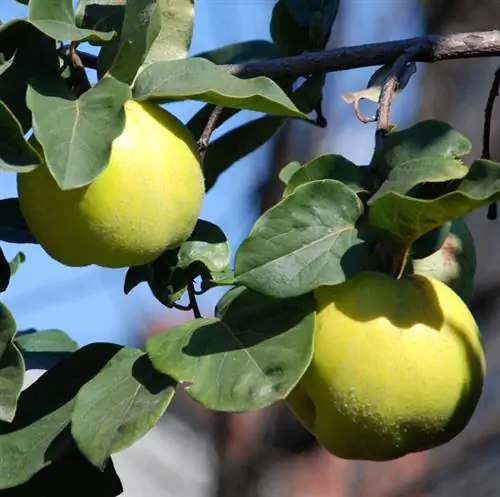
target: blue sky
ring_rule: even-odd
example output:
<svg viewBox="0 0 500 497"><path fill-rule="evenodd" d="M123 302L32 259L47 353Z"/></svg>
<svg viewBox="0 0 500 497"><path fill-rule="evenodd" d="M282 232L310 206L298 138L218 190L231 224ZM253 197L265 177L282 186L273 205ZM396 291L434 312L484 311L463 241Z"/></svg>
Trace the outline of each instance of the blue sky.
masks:
<svg viewBox="0 0 500 497"><path fill-rule="evenodd" d="M40 329L57 328L65 331L81 344L97 341L108 341L126 344L135 342L137 333L151 320L156 321L161 318L183 318L175 316L177 311L167 310L152 297L147 286L141 285L126 297L122 290L125 271L94 267L80 268L68 268L53 260L38 246L2 244L6 257L11 258L21 249L28 258L12 281L2 300L13 312L20 330L31 327ZM258 204L251 195L264 180L271 145L266 145L235 165L220 177L216 185L206 196L201 217L218 224L225 231L234 252L251 228L258 214ZM269 22L274 1L270 0L197 0L194 32L191 54L239 41L254 39L270 39ZM342 45L351 45L409 37L419 35L421 27L417 0L350 0L342 2L335 29L342 33ZM325 97L325 112L329 121L329 129L321 131L320 152L339 153L358 163L366 163L370 158L373 147L373 127L360 124L353 115L352 109L340 99L339 94L363 88L374 70L360 69L329 76ZM417 74L393 108L393 120L401 126L412 119L417 98ZM26 16L26 8L10 0L2 0L0 7L0 21ZM1 170L0 192L1 198L16 196L15 175ZM185 123L200 106L195 103L181 103L168 107ZM209 316L222 291L212 291L200 298L202 312ZM245 112L221 128L215 136L253 117L251 113ZM397 8L398 23L389 22Z"/></svg>

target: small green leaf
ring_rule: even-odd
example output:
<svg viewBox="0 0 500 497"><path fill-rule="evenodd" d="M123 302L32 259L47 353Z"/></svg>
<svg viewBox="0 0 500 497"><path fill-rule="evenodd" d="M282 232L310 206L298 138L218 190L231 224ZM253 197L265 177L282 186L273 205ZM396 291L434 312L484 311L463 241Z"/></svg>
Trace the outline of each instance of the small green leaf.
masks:
<svg viewBox="0 0 500 497"><path fill-rule="evenodd" d="M40 331L32 330L18 333L15 338L15 342L19 349L24 353L62 352L69 353L75 352L78 348L78 344L63 331L54 329Z"/></svg>
<svg viewBox="0 0 500 497"><path fill-rule="evenodd" d="M339 181L328 179L310 182L300 186L290 195L271 208L258 219L247 238L236 253L235 268L236 281L254 290L273 297L282 298L297 296L308 292L322 285L332 285L341 283L361 270L368 261L375 242L370 232L358 228L357 223L363 212L363 204L351 189Z"/></svg>
<svg viewBox="0 0 500 497"><path fill-rule="evenodd" d="M0 489L5 489L25 483L34 475L55 461L63 458L71 446L71 438L68 430L76 396L81 387L96 375L115 354L122 348L118 345L103 343L87 345L59 363L21 393L18 402L17 410L14 420L10 423L5 422L0 424Z"/></svg>
<svg viewBox="0 0 500 497"><path fill-rule="evenodd" d="M0 239L7 242L12 243L24 244L25 243L37 244L38 243L31 233L21 212L18 198L8 198L4 199L0 199Z"/></svg>
<svg viewBox="0 0 500 497"><path fill-rule="evenodd" d="M178 382L188 382L187 391L190 396L207 408L220 411L248 411L262 408L286 397L306 370L311 360L315 317L315 302L310 294L299 298L275 300L241 287L228 292L217 305L215 318L192 320L146 340L146 350L155 368L174 377Z"/></svg>
<svg viewBox="0 0 500 497"><path fill-rule="evenodd" d="M434 199L427 200L414 198L394 192L387 192L376 200L370 208L369 213L369 221L371 226L380 232L384 238L396 244L409 247L412 243L423 235L446 222L463 216L477 209L500 199L500 164L489 160L475 160L471 166L467 175L460 181L455 190Z"/></svg>
<svg viewBox="0 0 500 497"><path fill-rule="evenodd" d="M16 323L8 308L2 303L0 303L0 421L5 422L12 422L16 413L18 399L23 385L24 377L24 362L17 348L12 342L16 332Z"/></svg>
<svg viewBox="0 0 500 497"><path fill-rule="evenodd" d="M149 265L141 265L139 266L135 266L128 268L125 277L123 290L126 295L130 293L136 286L143 282L147 282L149 277Z"/></svg>
<svg viewBox="0 0 500 497"><path fill-rule="evenodd" d="M437 159L450 158L457 158L470 153L472 145L470 141L446 123L434 120L424 120L406 129L389 133L381 143L380 147L376 148L370 164L385 178L389 175L390 171L401 164L424 157Z"/></svg>
<svg viewBox="0 0 500 497"><path fill-rule="evenodd" d="M236 162L254 151L263 145L273 137L283 124L284 120L279 117L264 116L260 118L246 123L230 131L211 143L205 155L204 164L205 183L207 191L211 189L220 175Z"/></svg>
<svg viewBox="0 0 500 497"><path fill-rule="evenodd" d="M139 100L150 99L161 101L171 101L188 99L236 108L245 109L272 114L303 118L308 118L293 103L281 88L273 81L266 77L259 77L247 79L242 79L232 75L223 68L201 58L191 58L184 60L176 60L153 63L143 70L136 79L134 87L134 97Z"/></svg>
<svg viewBox="0 0 500 497"><path fill-rule="evenodd" d="M168 406L175 392L175 382L169 377L159 373L152 367L148 358L142 351L132 348L124 348L114 356L103 370L82 388L77 395L71 426L72 434L80 450L92 464L100 468L104 466L111 454L125 449L129 447L154 427Z"/></svg>
<svg viewBox="0 0 500 497"><path fill-rule="evenodd" d="M18 252L14 258L10 261L9 260L10 275L11 277L17 272L21 265L25 262L26 258L25 254L22 252Z"/></svg>
<svg viewBox="0 0 500 497"><path fill-rule="evenodd" d="M116 32L104 32L79 28L76 25L75 17L72 0L31 0L29 4L28 21L40 30L55 40L87 41L109 41L115 36Z"/></svg>
<svg viewBox="0 0 500 497"><path fill-rule="evenodd" d="M15 116L1 100L0 102L0 169L14 171L20 170L29 171L34 169L43 162L37 151L24 139L24 134L21 125Z"/></svg>
<svg viewBox="0 0 500 497"><path fill-rule="evenodd" d="M279 173L279 177L280 181L286 185L287 185L292 177L301 167L301 166L300 162L296 161L292 161L281 169Z"/></svg>
<svg viewBox="0 0 500 497"><path fill-rule="evenodd" d="M53 79L39 80L34 87L30 85L27 96L27 103L33 114L33 126L36 137L43 147L45 160L50 171L61 189L66 190L83 186L89 183L106 168L110 155L113 140L122 133L125 123L124 103L131 97L129 86L111 77L105 77L92 88L77 99L63 92L61 80L55 83Z"/></svg>
<svg viewBox="0 0 500 497"><path fill-rule="evenodd" d="M186 269L195 262L201 262L211 272L221 272L227 269L230 263L230 248L226 236L219 226L207 221L199 219L193 232L187 240L181 245L177 256L178 260L177 267Z"/></svg>
<svg viewBox="0 0 500 497"><path fill-rule="evenodd" d="M358 166L353 163L342 156L333 154L326 154L316 157L296 170L296 171L289 179L284 192L284 196L288 196L293 193L298 186L313 181L325 179L331 179L339 181L343 183L351 189L355 193L370 192L374 185L374 179L371 171L368 167Z"/></svg>
<svg viewBox="0 0 500 497"><path fill-rule="evenodd" d="M276 47L273 43L266 40L250 40L229 44L206 52L198 53L195 57L200 58L204 58L217 65L246 63L254 61L275 59L279 55L277 51Z"/></svg>

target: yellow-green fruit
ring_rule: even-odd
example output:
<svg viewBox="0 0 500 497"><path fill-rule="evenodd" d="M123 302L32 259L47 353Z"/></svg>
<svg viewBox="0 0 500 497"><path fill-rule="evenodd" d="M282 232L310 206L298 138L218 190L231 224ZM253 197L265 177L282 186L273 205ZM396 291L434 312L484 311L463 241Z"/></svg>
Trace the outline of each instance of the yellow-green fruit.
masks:
<svg viewBox="0 0 500 497"><path fill-rule="evenodd" d="M287 403L308 430L313 433L326 450L341 458L379 461L395 459L409 453L429 449L451 440L468 424L481 395L485 373L485 358L477 325L466 304L445 284L433 278L417 275L406 276L398 280L386 274L366 271L339 285L319 288L315 292L317 306L314 353L310 366L288 398Z"/></svg>
<svg viewBox="0 0 500 497"><path fill-rule="evenodd" d="M90 184L80 188L64 191L60 189L45 164L28 173L17 174L17 183L21 210L31 231L40 244L51 257L68 266L84 266L92 264L114 268L145 264L155 259L167 249L178 247L192 232L200 212L204 195L204 180L199 156L194 139L187 128L174 116L155 104L130 100L125 105L125 129L113 142L108 167Z"/></svg>

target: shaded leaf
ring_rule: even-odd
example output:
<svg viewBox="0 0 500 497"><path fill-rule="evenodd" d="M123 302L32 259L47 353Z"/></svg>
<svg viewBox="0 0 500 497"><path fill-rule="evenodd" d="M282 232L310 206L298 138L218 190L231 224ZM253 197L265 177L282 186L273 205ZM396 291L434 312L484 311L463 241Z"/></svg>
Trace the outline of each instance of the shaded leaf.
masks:
<svg viewBox="0 0 500 497"><path fill-rule="evenodd" d="M228 292L216 306L216 318L192 320L146 340L146 350L155 368L181 382L186 382L189 395L207 408L222 411L248 411L264 407L286 397L306 370L311 360L315 317L315 303L311 294L299 298L275 300L241 287Z"/></svg>
<svg viewBox="0 0 500 497"><path fill-rule="evenodd" d="M195 57L200 58L204 58L217 65L230 64L238 64L261 60L269 60L278 57L279 54L274 43L266 40L247 40L249 41L238 42L230 44L208 51L198 53Z"/></svg>
<svg viewBox="0 0 500 497"><path fill-rule="evenodd" d="M72 0L31 0L29 4L28 16L28 20L41 31L56 40L87 41L96 41L100 40L105 41L111 40L115 36L116 32L104 32L79 28L76 25L75 17Z"/></svg>
<svg viewBox="0 0 500 497"><path fill-rule="evenodd" d="M500 199L500 164L489 160L476 160L472 164L466 177L461 180L455 190L434 199L427 200L414 198L394 192L387 192L374 202L369 211L369 221L371 226L379 231L384 238L393 243L404 246L409 246L421 236L446 222L463 216L477 209Z"/></svg>
<svg viewBox="0 0 500 497"><path fill-rule="evenodd" d="M332 285L341 283L361 270L368 261L374 243L370 232L358 229L356 224L363 212L363 203L350 188L338 181L329 179L310 182L296 188L294 192L263 214L254 225L249 235L236 253L235 266L236 281L254 290L273 297L286 298L304 294L322 285Z"/></svg>
<svg viewBox="0 0 500 497"><path fill-rule="evenodd" d="M295 173L289 178L283 195L288 196L295 191L298 186L315 180L330 179L336 180L341 182L350 188L354 193L369 192L374 186L374 180L372 172L369 168L356 165L342 156L334 154L325 154L317 157L297 169Z"/></svg>
<svg viewBox="0 0 500 497"><path fill-rule="evenodd" d="M13 56L14 60L3 72L0 79L0 99L18 119L24 134L31 128L31 114L25 102L28 83L35 77L45 73L56 74L59 70L59 61L55 41L44 34L27 22L20 20L16 20L0 26L0 52L9 57Z"/></svg>
<svg viewBox="0 0 500 497"><path fill-rule="evenodd" d="M83 387L78 394L72 419L72 434L81 452L97 467L103 467L112 453L126 449L154 427L168 406L175 392L175 382L169 377L158 373L152 366L147 356L141 350L130 348L123 348L97 376Z"/></svg>
<svg viewBox="0 0 500 497"><path fill-rule="evenodd" d="M11 273L10 272L10 267L9 263L3 251L0 247L0 292L4 292L8 287L10 280Z"/></svg>
<svg viewBox="0 0 500 497"><path fill-rule="evenodd" d="M288 56L299 55L310 48L309 31L308 26L299 25L292 16L285 1L280 0L275 3L272 13L270 28L271 37L278 48L281 55Z"/></svg>
<svg viewBox="0 0 500 497"><path fill-rule="evenodd" d="M191 58L184 60L175 60L151 64L140 73L135 82L134 89L134 97L139 100L152 99L159 101L188 99L231 107L251 110L273 114L304 118L308 117L298 110L290 99L276 83L267 77L261 77L242 79L232 75L223 68L201 58Z"/></svg>
<svg viewBox="0 0 500 497"><path fill-rule="evenodd" d="M13 339L16 332L16 323L9 309L2 303L0 303L0 422L11 422L16 414L17 402L23 385L24 375L24 363L19 351L13 343Z"/></svg>
<svg viewBox="0 0 500 497"><path fill-rule="evenodd" d="M212 142L207 150L203 164L204 170L206 190L212 188L220 175L236 162L256 150L263 145L273 137L283 124L284 120L279 117L264 116L260 118L246 123L228 132Z"/></svg>
<svg viewBox="0 0 500 497"><path fill-rule="evenodd" d="M5 199L0 199L0 239L7 242L14 243L29 243L36 244L38 243L30 231L21 212L18 198L7 198Z"/></svg>
<svg viewBox="0 0 500 497"><path fill-rule="evenodd" d="M129 268L126 273L124 282L124 286L123 290L125 294L129 294L136 286L143 282L147 282L149 275L149 269L148 265L141 265L139 266L133 266Z"/></svg>
<svg viewBox="0 0 500 497"><path fill-rule="evenodd" d="M64 458L71 447L71 437L68 429L75 397L82 386L97 374L112 357L122 348L118 345L98 343L83 347L48 371L21 393L15 418L11 423L0 423L0 489L4 489L25 483L37 473L55 461Z"/></svg>
<svg viewBox="0 0 500 497"><path fill-rule="evenodd" d="M389 133L375 150L370 164L384 177L388 176L389 172L396 167L411 160L424 157L437 159L450 158L458 158L469 153L472 145L470 141L446 123L435 120L424 120L406 129Z"/></svg>
<svg viewBox="0 0 500 497"><path fill-rule="evenodd" d="M36 474L24 484L1 491L4 497L50 496L59 494L75 497L115 497L123 494L123 487L115 470L112 460L110 459L103 471L92 465L78 450L73 441L68 441L68 447L64 456Z"/></svg>
<svg viewBox="0 0 500 497"><path fill-rule="evenodd" d="M19 170L30 171L43 162L37 151L24 139L24 134L21 125L15 116L1 100L0 103L0 169L15 171Z"/></svg>
<svg viewBox="0 0 500 497"><path fill-rule="evenodd" d="M292 98L297 107L305 113L309 113L318 107L321 101L323 88L325 83L326 78L325 74L315 74L308 77L292 94Z"/></svg>
<svg viewBox="0 0 500 497"><path fill-rule="evenodd" d="M105 77L92 88L77 99L66 93L61 85L62 80L44 79L29 87L27 97L27 103L33 114L33 128L37 139L42 145L47 166L60 187L64 190L80 187L88 184L105 169L109 160L113 140L122 133L125 123L125 113L124 104L130 97L130 87L112 77Z"/></svg>
<svg viewBox="0 0 500 497"><path fill-rule="evenodd" d="M79 0L75 14L75 24L80 28L94 30L102 32L115 32L120 36L124 19L126 0Z"/></svg>

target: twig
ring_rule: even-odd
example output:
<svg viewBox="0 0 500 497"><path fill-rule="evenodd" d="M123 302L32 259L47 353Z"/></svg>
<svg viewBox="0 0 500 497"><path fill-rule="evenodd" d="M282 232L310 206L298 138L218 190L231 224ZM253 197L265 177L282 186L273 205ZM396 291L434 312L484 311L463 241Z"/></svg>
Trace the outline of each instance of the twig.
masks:
<svg viewBox="0 0 500 497"><path fill-rule="evenodd" d="M194 284L192 280L188 283L187 291L188 289L189 303L189 307L193 312L195 319L202 318L202 317L197 301L195 291Z"/></svg>
<svg viewBox="0 0 500 497"><path fill-rule="evenodd" d="M482 158L489 160L491 157L491 151L490 147L491 141L491 125L493 110L496 99L499 95L500 83L500 67L496 70L495 74L485 108L485 114L483 138L483 143ZM498 218L498 206L496 202L488 205L487 219L494 220Z"/></svg>
<svg viewBox="0 0 500 497"><path fill-rule="evenodd" d="M215 106L199 139L197 143L198 149L203 160L204 159L208 146L211 136L216 128L218 119L219 119L224 108L223 106Z"/></svg>
<svg viewBox="0 0 500 497"><path fill-rule="evenodd" d="M264 75L273 79L287 77L297 77L306 75L316 72L330 72L348 70L358 68L391 64L413 47L423 45L427 48L414 58L415 62L425 62L430 63L445 60L500 56L500 31L494 30L483 32L470 32L440 36L441 35L430 35L394 41L344 47L318 52L306 53L296 56L238 64L220 66L232 74L243 78L247 78ZM86 68L97 69L97 58L90 54L77 52Z"/></svg>
<svg viewBox="0 0 500 497"><path fill-rule="evenodd" d="M396 91L404 74L408 67L409 63L414 61L415 58L429 47L423 43L410 48L396 60L385 80L382 87L379 99L379 104L377 112L377 132L376 139L379 140L387 133L390 123L390 111L393 99Z"/></svg>

